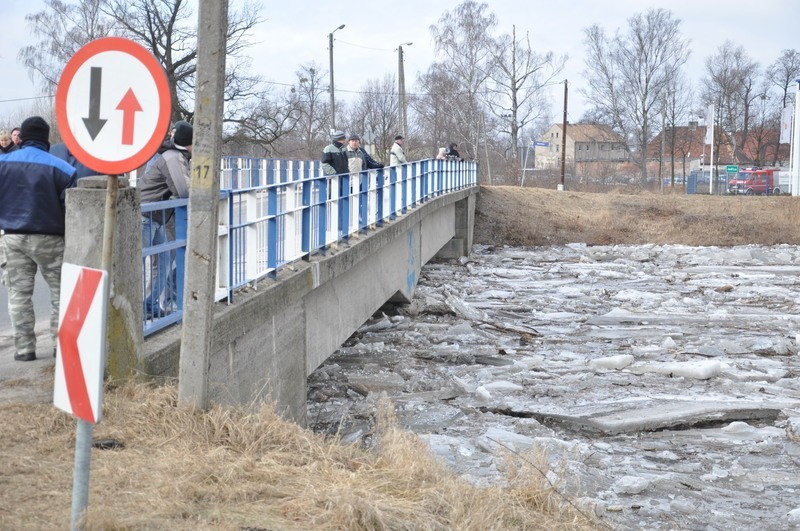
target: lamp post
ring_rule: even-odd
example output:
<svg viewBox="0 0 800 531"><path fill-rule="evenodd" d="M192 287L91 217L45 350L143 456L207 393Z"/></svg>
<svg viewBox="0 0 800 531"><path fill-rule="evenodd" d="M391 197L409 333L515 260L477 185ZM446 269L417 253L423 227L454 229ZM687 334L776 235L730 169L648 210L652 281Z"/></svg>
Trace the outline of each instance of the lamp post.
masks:
<svg viewBox="0 0 800 531"><path fill-rule="evenodd" d="M400 121L401 133L403 137L407 136L407 112L405 92L404 71L403 46L409 46L413 44L411 41L398 45L398 112Z"/></svg>
<svg viewBox="0 0 800 531"><path fill-rule="evenodd" d="M335 105L334 82L333 44L333 34L336 31L345 28L345 23L336 28L330 33L328 34L329 44L329 57L330 85L329 89L330 95L331 119L331 128L335 130L336 128Z"/></svg>

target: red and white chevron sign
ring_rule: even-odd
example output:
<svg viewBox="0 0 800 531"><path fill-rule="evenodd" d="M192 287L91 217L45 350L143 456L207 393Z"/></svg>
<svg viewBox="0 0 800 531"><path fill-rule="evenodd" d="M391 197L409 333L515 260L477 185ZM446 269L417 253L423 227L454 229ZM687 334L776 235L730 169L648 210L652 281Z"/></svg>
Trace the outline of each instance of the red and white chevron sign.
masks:
<svg viewBox="0 0 800 531"><path fill-rule="evenodd" d="M104 296L107 277L106 271L64 263L62 269L57 354L54 389L54 406L90 423L97 423L102 416L103 382L105 361L107 302Z"/></svg>

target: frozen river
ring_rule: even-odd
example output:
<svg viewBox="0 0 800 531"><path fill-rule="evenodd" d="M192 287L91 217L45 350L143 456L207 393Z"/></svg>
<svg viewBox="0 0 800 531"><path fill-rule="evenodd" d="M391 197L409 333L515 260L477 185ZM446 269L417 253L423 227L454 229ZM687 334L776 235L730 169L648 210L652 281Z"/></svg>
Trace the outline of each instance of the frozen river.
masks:
<svg viewBox="0 0 800 531"><path fill-rule="evenodd" d="M546 452L548 480L578 507L596 514L613 529L794 529L800 522L800 390L797 345L800 329L800 249L793 246L718 248L650 245L589 247L576 244L560 247L518 248L476 248L472 256L459 262L426 265L413 302L370 321L309 378L309 423L318 431L338 432L347 440L372 444L375 408L383 392L393 400L402 424L426 441L433 452L464 477L477 484L503 481L509 451L518 460Z"/></svg>

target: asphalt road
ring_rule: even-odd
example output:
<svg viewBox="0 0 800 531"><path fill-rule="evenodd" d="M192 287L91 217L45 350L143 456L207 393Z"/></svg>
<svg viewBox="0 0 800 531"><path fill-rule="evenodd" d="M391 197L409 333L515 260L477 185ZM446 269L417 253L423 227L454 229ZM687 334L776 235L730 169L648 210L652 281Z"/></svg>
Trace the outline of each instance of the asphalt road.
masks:
<svg viewBox="0 0 800 531"><path fill-rule="evenodd" d="M41 275L37 274L35 285L33 298L35 315L36 315L37 324L48 321L49 316L49 291L46 283ZM8 311L8 293L5 286L0 286L0 333L10 332L12 329Z"/></svg>

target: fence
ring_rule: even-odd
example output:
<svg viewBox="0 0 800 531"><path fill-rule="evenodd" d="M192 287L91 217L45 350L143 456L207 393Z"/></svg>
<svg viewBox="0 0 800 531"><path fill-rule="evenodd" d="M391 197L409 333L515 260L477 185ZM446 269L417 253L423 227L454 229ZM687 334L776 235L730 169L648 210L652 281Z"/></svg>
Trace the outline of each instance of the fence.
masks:
<svg viewBox="0 0 800 531"><path fill-rule="evenodd" d="M431 198L477 184L477 164L473 162L426 160L375 170L366 170L357 174L323 175L320 162L229 157L223 159L220 188L217 273L215 299L232 301L237 289L276 274L283 265L325 251L338 242L346 241L355 234L378 227ZM143 241L144 332L145 337L182 319L183 279L187 224L187 198L142 205Z"/></svg>

